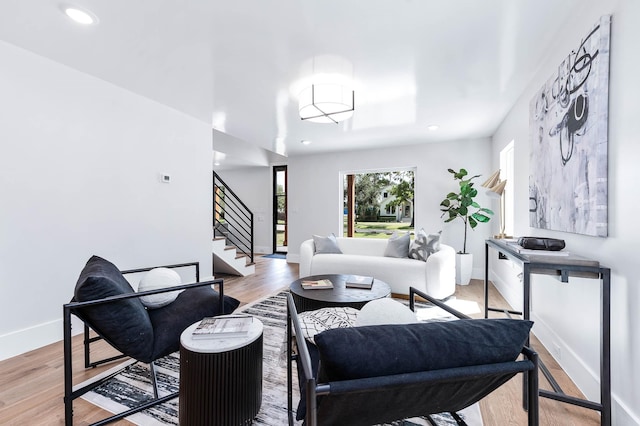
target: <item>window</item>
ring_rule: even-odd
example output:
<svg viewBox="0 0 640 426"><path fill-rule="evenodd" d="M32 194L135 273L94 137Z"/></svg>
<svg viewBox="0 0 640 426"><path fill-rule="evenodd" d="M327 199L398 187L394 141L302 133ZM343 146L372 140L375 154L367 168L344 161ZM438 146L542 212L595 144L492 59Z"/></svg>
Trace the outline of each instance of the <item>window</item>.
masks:
<svg viewBox="0 0 640 426"><path fill-rule="evenodd" d="M504 206L503 217L505 228L505 234L512 236L514 235L514 194L513 190L514 186L514 141L512 140L500 153L500 166L502 179L506 179L507 182L504 193Z"/></svg>
<svg viewBox="0 0 640 426"><path fill-rule="evenodd" d="M413 206L414 196L414 169L401 169L400 170L352 172L341 172L342 188L343 197L339 217L342 222L343 236L353 237L388 238L395 231L412 231L414 212Z"/></svg>

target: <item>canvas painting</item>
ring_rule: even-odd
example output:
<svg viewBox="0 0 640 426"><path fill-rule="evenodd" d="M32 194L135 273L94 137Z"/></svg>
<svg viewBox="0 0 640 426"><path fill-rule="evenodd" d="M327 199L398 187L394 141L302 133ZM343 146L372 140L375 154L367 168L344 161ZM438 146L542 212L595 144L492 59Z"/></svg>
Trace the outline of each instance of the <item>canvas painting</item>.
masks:
<svg viewBox="0 0 640 426"><path fill-rule="evenodd" d="M604 237L608 235L608 168L607 164L609 56L611 15L602 17L584 36L558 66L557 70L536 94L530 103L530 158L529 205L531 227Z"/></svg>

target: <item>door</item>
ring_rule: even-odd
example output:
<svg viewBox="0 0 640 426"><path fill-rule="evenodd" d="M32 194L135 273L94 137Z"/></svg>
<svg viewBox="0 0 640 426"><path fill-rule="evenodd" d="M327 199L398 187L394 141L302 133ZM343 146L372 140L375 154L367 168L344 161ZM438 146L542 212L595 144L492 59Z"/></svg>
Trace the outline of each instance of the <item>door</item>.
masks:
<svg viewBox="0 0 640 426"><path fill-rule="evenodd" d="M287 243L288 236L287 227L287 166L274 166L273 169L273 252L286 254L288 250Z"/></svg>

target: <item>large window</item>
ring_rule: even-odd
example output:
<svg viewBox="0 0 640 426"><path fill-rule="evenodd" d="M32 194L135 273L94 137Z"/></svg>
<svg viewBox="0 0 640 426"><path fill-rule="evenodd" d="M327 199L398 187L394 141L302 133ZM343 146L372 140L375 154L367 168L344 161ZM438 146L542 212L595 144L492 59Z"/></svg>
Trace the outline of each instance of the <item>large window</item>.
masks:
<svg viewBox="0 0 640 426"><path fill-rule="evenodd" d="M388 238L396 231L413 231L414 225L414 170L396 170L392 171L361 173L345 173L343 185L344 191L343 219L344 225L343 236L381 238Z"/></svg>

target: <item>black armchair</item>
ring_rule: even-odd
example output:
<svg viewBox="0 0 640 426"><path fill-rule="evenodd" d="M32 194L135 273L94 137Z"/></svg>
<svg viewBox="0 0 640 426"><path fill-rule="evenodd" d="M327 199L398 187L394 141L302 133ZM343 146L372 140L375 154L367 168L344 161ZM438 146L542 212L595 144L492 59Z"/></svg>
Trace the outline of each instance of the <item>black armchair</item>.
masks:
<svg viewBox="0 0 640 426"><path fill-rule="evenodd" d="M177 393L159 397L156 389L154 361L178 350L180 336L183 330L193 323L205 317L231 313L238 307L240 301L224 295L222 279L183 285L136 293L125 278L125 274L151 271L153 267L122 271L108 261L94 255L87 263L81 273L75 288L74 296L71 302L63 306L64 347L65 425L73 425L73 401L107 380L116 373L74 389L73 384L71 314L76 316L84 322L84 347L85 369L130 356L134 361L149 363L155 398L139 406L107 418L93 424L100 425L112 422L177 397ZM148 309L140 302L141 297L169 292L183 290L172 303L157 309ZM120 355L91 362L91 344L103 339L118 351ZM165 268L195 267L196 281L199 281L199 263L191 263L161 266ZM94 330L98 337L91 337L90 329ZM219 290L213 290L214 284Z"/></svg>
<svg viewBox="0 0 640 426"><path fill-rule="evenodd" d="M315 344L305 340L293 299L288 295L288 327L287 331L289 424L293 425L293 362L297 362L301 401L298 410L298 419L304 418L306 426L347 424L352 425L368 425L389 422L404 418L447 412L455 413L480 400L520 372L524 374L528 389L524 406L528 411L528 424L534 426L538 425L538 403L537 354L523 345L533 324L528 321L505 319L471 319L436 300L412 288L410 306L413 310L415 296L419 295L461 318L456 321L342 328L324 331L314 337ZM298 354L293 354L293 331Z"/></svg>

